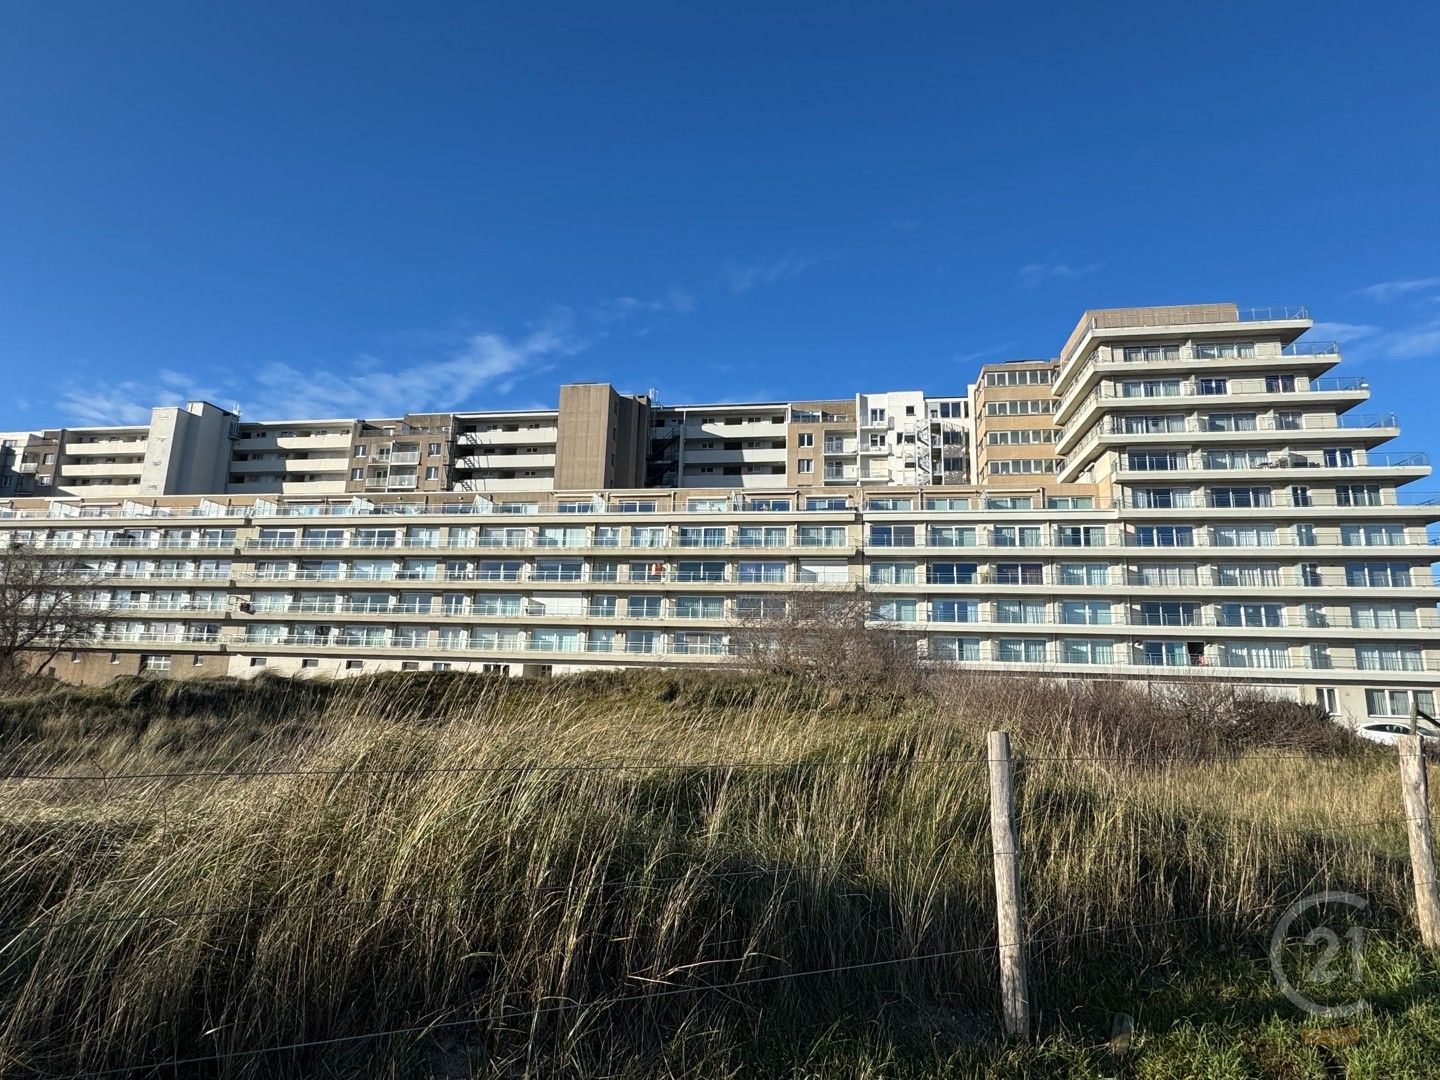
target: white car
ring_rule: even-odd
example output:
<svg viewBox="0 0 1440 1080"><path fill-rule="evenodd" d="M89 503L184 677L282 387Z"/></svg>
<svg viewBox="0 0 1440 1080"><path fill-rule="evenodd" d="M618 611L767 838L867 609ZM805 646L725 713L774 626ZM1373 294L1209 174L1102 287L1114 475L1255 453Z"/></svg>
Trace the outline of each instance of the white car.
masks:
<svg viewBox="0 0 1440 1080"><path fill-rule="evenodd" d="M1398 745L1399 736L1410 734L1409 724L1392 722L1377 721L1366 723L1355 727L1355 733L1362 738L1384 745L1393 746ZM1440 734L1422 728L1419 732L1422 739L1422 745L1431 746L1440 746Z"/></svg>

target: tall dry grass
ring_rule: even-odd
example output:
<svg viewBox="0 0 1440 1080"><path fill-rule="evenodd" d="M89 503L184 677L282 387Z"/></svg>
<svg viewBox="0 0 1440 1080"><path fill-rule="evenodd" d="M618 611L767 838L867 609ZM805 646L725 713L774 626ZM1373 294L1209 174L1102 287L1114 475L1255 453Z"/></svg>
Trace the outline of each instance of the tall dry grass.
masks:
<svg viewBox="0 0 1440 1080"><path fill-rule="evenodd" d="M1044 1022L1061 1023L1106 980L1146 977L1184 958L1245 945L1293 898L1322 887L1353 888L1396 910L1408 905L1402 831L1380 823L1400 812L1392 762L1304 709L1232 695L1067 687L1042 680L955 678L885 695L750 676L619 674L537 683L446 677L319 683L124 683L105 690L54 692L0 702L0 745L10 772L59 778L6 781L0 835L0 1076L74 1074L222 1054L222 1075L753 1075L758 1048L861 1019L895 1041L983 1042L993 1036L995 934L983 737L993 726L1011 730L1017 751L1024 882L1035 944L1033 981ZM255 1049L395 1029L409 1033L260 1055ZM179 1074L217 1075L213 1062Z"/></svg>

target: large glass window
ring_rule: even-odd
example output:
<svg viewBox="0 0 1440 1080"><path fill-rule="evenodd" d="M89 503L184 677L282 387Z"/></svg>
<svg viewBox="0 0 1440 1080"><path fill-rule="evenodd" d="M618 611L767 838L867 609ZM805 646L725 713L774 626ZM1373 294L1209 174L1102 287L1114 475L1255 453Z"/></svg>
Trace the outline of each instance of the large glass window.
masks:
<svg viewBox="0 0 1440 1080"><path fill-rule="evenodd" d="M1061 641L1061 661L1070 664L1084 664L1109 665L1114 663L1114 643L1113 639L1093 638L1072 638Z"/></svg>
<svg viewBox="0 0 1440 1080"><path fill-rule="evenodd" d="M1065 600L1060 603L1061 622L1071 624L1108 625L1112 620L1111 604L1107 601L1089 601Z"/></svg>
<svg viewBox="0 0 1440 1080"><path fill-rule="evenodd" d="M977 578L978 564L973 562L934 562L929 564L927 572L927 583L932 584L944 585L973 584Z"/></svg>
<svg viewBox="0 0 1440 1080"><path fill-rule="evenodd" d="M972 600L931 600L930 605L930 613L931 621L945 623L967 623L979 621L979 602Z"/></svg>
<svg viewBox="0 0 1440 1080"><path fill-rule="evenodd" d="M1042 638L999 638L995 644L995 660L1002 662L1044 663L1046 659L1046 640Z"/></svg>

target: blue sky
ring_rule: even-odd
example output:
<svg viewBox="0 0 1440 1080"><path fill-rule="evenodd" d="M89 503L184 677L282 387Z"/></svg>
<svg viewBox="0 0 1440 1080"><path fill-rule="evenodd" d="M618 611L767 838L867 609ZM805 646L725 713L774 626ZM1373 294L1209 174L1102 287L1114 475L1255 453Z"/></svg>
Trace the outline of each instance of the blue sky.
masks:
<svg viewBox="0 0 1440 1080"><path fill-rule="evenodd" d="M0 429L134 419L151 405L197 395L242 406L246 415L386 415L407 409L548 405L561 381L601 379L672 402L821 395L904 388L960 393L981 360L1054 354L1084 307L1235 299L1244 305L1305 304L1349 350L1341 371L1372 377L1375 409L1398 409L1408 430L1395 448L1440 450L1440 97L1433 67L1440 8L1424 4L1261 3L633 4L98 3L9 0L0 12Z"/></svg>

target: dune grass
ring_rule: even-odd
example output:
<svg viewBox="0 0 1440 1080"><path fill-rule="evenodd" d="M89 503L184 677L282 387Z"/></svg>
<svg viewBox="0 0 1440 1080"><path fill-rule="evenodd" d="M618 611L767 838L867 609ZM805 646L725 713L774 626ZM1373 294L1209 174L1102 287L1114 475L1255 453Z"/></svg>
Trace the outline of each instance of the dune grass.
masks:
<svg viewBox="0 0 1440 1080"><path fill-rule="evenodd" d="M5 760L0 855L0 1076L81 1075L134 1066L134 1075L550 1077L1253 1076L1422 1076L1440 1046L1434 959L1417 947L1393 753L1365 746L1304 708L1210 692L1066 687L1040 679L950 678L885 692L738 675L619 673L540 682L462 676L195 683L131 680L98 690L44 690L0 700L0 748ZM1300 1033L1318 1025L1279 996L1264 951L1280 908L1324 887L1369 898L1366 997L1355 1046L1310 1046ZM984 734L997 726L1013 732L1038 1038L1025 1047L999 1039ZM1126 1048L1108 1043L1115 1013L1134 1015L1137 1034ZM157 1062L219 1056L221 1060L147 1073ZM268 1054L255 1050L322 1040L343 1040Z"/></svg>

